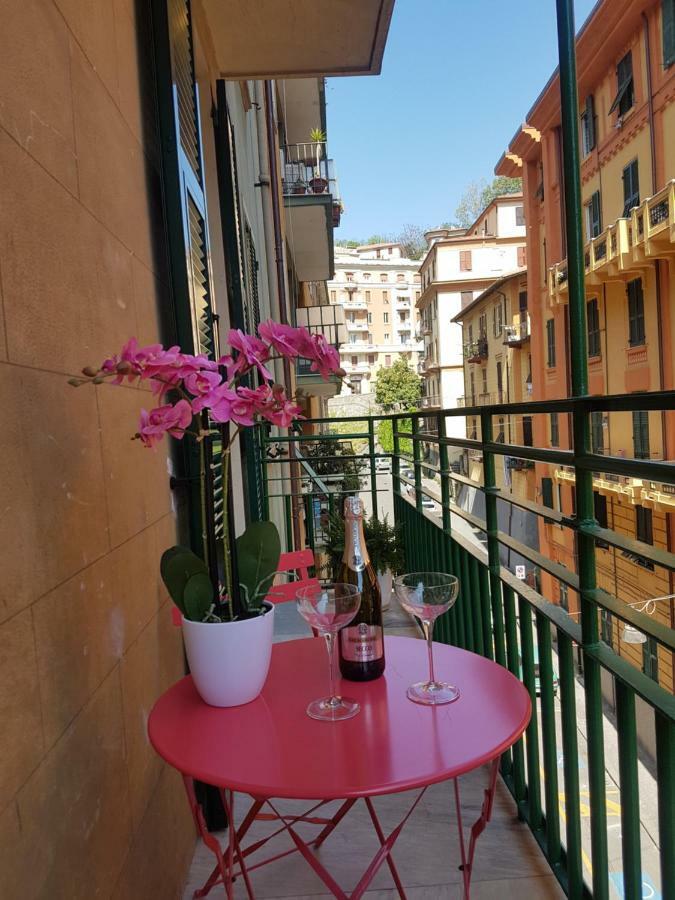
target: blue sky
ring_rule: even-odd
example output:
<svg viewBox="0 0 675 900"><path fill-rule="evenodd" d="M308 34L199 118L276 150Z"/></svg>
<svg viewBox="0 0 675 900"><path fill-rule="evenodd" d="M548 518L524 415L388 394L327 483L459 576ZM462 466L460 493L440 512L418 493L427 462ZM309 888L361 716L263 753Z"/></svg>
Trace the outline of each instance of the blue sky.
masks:
<svg viewBox="0 0 675 900"><path fill-rule="evenodd" d="M557 64L555 0L520 0L510 4L495 0L396 0L381 76L327 80L327 116L329 151L336 164L345 211L336 238L364 239L374 233L394 233L407 223L429 226L450 220L466 185L473 180L492 179L494 166ZM592 8L595 0L574 0L578 30Z"/></svg>

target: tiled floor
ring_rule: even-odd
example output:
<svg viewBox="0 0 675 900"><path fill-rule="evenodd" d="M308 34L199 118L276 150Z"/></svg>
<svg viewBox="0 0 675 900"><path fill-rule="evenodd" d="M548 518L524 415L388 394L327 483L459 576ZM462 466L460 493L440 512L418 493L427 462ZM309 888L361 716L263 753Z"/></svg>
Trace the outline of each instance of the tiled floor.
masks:
<svg viewBox="0 0 675 900"><path fill-rule="evenodd" d="M492 821L478 841L471 892L472 900L552 900L564 897L527 826L517 820L512 799L504 786L498 783ZM459 900L462 896L457 835L450 784L431 787L408 822L394 849L394 857L409 900ZM318 851L321 861L347 892L353 889L378 846L365 806L357 805ZM300 900L331 896L325 885L297 853L253 872L252 882L256 897L266 900L289 898ZM478 817L488 771L479 770L461 781L465 824ZM386 834L400 821L414 793L377 798L375 806ZM213 855L199 841L183 896L187 900L203 884L213 867ZM289 604L277 610L276 639L285 640L307 633ZM369 900L381 900L398 896L385 863L374 878L371 889L363 896ZM407 616L393 604L385 619L387 634L416 634L415 630ZM249 864L255 864L256 859L290 848L291 840L283 835L273 839L258 855L251 856ZM255 823L249 834L253 840L275 830L274 823ZM279 804L283 811L296 811L303 807L298 802L286 801ZM246 898L245 886L238 881L235 885L235 898ZM236 818L243 817L247 799L237 798L239 803ZM209 896L223 898L223 888L218 885ZM301 833L311 834L312 826L298 826Z"/></svg>

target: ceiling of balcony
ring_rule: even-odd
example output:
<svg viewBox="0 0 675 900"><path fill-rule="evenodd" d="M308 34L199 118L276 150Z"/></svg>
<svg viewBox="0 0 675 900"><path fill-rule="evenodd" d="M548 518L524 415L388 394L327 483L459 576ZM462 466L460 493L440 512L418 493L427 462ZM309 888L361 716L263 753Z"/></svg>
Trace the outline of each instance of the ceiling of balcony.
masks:
<svg viewBox="0 0 675 900"><path fill-rule="evenodd" d="M299 281L323 281L332 278L334 273L334 257L332 215L332 198L330 194L289 195L284 198L287 226L286 231L297 276Z"/></svg>
<svg viewBox="0 0 675 900"><path fill-rule="evenodd" d="M394 0L255 0L201 0L210 31L211 42L221 77L232 79L280 77L304 77L326 75L366 75L379 74Z"/></svg>
<svg viewBox="0 0 675 900"><path fill-rule="evenodd" d="M284 120L287 144L295 144L309 142L311 130L317 128L326 131L325 98L324 84L322 79L312 78L310 79L290 79L279 82L278 87L279 101Z"/></svg>

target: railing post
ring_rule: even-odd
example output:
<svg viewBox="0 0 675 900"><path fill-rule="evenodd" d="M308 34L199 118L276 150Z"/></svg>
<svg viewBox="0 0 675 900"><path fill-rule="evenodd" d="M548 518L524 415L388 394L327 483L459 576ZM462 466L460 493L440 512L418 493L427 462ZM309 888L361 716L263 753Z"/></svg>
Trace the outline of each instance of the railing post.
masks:
<svg viewBox="0 0 675 900"><path fill-rule="evenodd" d="M422 498L421 455L421 443L417 439L419 428L419 416L414 414L411 418L411 429L413 448L414 471L415 483L415 498L417 511L423 513Z"/></svg>
<svg viewBox="0 0 675 900"><path fill-rule="evenodd" d="M495 659L501 666L506 666L506 658L501 589L498 526L494 452L485 450L485 444L493 441L491 409L483 408L480 413L481 425L481 438L483 458L483 471L486 517L488 561L491 601L493 617Z"/></svg>
<svg viewBox="0 0 675 900"><path fill-rule="evenodd" d="M393 447L392 474L392 485L394 493L400 495L400 441L398 433L398 418L392 418L392 425Z"/></svg>
<svg viewBox="0 0 675 900"><path fill-rule="evenodd" d="M557 14L561 109L565 221L567 245L569 299L571 383L573 397L586 397L588 390L586 315L584 281L584 263L578 121L578 93L575 50L575 32L573 0L557 0ZM599 663L585 654L584 683L586 698L593 876L593 893L595 900L607 900L609 889L602 696ZM583 648L598 643L597 609L594 599L596 580L594 539L587 534L577 532L582 639ZM575 466L577 505L577 525L594 525L592 472ZM588 455L590 449L589 417L584 407L576 404L573 413L573 444L575 457Z"/></svg>
<svg viewBox="0 0 675 900"><path fill-rule="evenodd" d="M451 513L449 508L450 500L450 483L448 447L444 442L447 435L446 428L446 416L442 413L437 413L437 431L439 439L439 455L441 486L442 514L443 530L444 534L449 538L451 537Z"/></svg>
<svg viewBox="0 0 675 900"><path fill-rule="evenodd" d="M370 460L370 475L371 489L372 515L377 519L379 519L377 505L377 474L375 462L375 439L374 424L372 416L368 420L368 440Z"/></svg>

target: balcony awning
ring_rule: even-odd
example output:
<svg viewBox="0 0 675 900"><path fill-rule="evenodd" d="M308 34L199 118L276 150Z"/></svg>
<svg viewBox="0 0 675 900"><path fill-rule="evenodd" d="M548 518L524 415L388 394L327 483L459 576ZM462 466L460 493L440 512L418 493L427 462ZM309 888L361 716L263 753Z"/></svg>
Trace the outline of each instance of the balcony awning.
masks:
<svg viewBox="0 0 675 900"><path fill-rule="evenodd" d="M364 75L379 74L393 7L395 0L254 0L202 0L211 43L220 76L227 79L284 78L317 76Z"/></svg>

